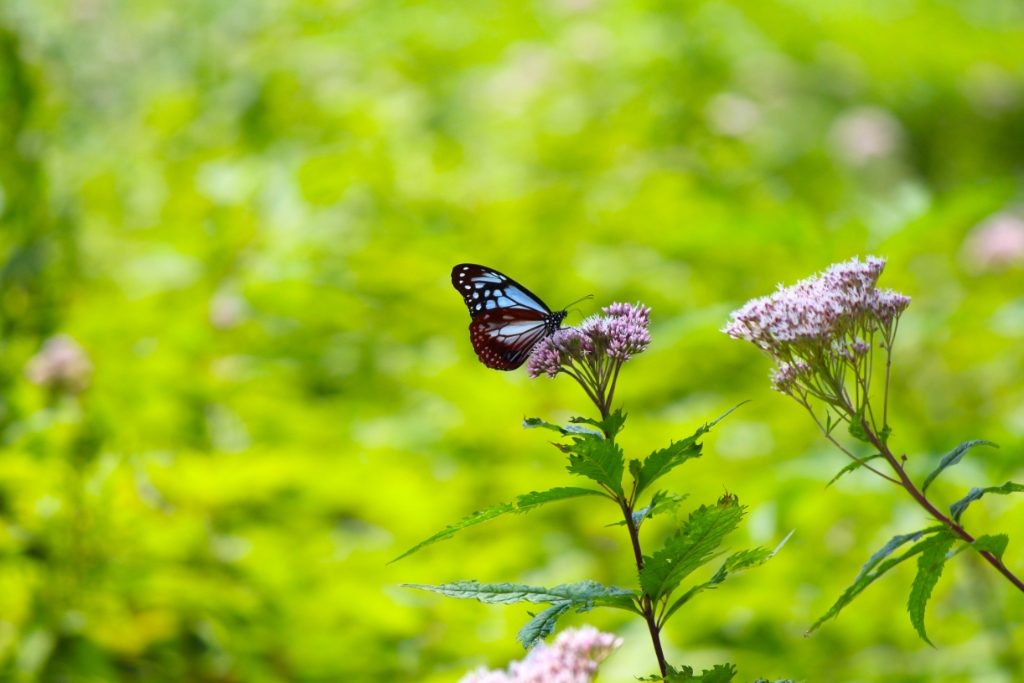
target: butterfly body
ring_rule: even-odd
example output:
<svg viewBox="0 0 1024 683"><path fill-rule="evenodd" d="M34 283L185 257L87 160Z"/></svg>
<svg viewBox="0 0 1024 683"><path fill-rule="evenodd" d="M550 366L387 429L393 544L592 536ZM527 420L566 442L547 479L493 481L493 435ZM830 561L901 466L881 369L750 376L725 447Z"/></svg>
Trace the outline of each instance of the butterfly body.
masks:
<svg viewBox="0 0 1024 683"><path fill-rule="evenodd" d="M459 264L452 269L451 278L453 286L462 296L472 318L469 328L471 341L480 361L490 368L502 370L513 370L522 365L539 342L558 331L567 311L553 311L538 297L516 281L493 269L475 264Z"/></svg>

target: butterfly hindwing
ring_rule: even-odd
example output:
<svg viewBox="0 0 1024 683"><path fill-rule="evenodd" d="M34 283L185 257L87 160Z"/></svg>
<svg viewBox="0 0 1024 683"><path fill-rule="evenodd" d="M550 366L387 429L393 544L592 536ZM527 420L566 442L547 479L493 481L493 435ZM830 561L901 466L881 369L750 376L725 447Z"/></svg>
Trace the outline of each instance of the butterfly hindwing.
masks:
<svg viewBox="0 0 1024 683"><path fill-rule="evenodd" d="M462 295L472 318L469 329L472 343L480 361L494 369L511 370L519 367L529 356L536 344L558 330L566 311L552 312L542 300L523 286L496 270L473 264L459 264L452 269L452 284Z"/></svg>

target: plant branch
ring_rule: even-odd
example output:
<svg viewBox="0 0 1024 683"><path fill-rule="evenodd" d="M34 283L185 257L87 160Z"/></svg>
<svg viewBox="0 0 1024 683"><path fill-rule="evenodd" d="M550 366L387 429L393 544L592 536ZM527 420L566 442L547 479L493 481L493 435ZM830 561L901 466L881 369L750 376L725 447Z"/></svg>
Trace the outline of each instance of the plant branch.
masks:
<svg viewBox="0 0 1024 683"><path fill-rule="evenodd" d="M653 605L649 595L643 593L640 600L641 610L648 627L662 677L668 676L668 668L660 638L660 628L655 617ZM638 573L643 569L644 563L639 538L639 530L634 520L632 507L625 499L619 499L620 505L623 513L633 549L635 561Z"/></svg>
<svg viewBox="0 0 1024 683"><path fill-rule="evenodd" d="M888 447L867 425L862 418L862 424L871 442L879 451L899 478L899 483L915 500L922 507L935 519L944 525L965 542L972 543L976 539L958 523L944 514L932 503L926 497L911 480L898 460ZM988 551L981 551L981 556L998 571L1020 591L1024 593L1024 582L1019 578L995 555Z"/></svg>

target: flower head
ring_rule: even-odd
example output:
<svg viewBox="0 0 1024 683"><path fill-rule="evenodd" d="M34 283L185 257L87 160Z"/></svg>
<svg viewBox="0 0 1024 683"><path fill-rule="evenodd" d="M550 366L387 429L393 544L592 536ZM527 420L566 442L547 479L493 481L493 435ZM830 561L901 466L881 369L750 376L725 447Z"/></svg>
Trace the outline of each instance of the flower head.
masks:
<svg viewBox="0 0 1024 683"><path fill-rule="evenodd" d="M972 230L964 244L964 255L969 266L978 271L996 271L1011 267L1024 265L1024 213L1011 211L1004 211L987 218Z"/></svg>
<svg viewBox="0 0 1024 683"><path fill-rule="evenodd" d="M601 309L605 315L595 315L586 319L577 327L563 328L537 345L528 363L528 371L531 377L537 377L543 374L553 377L566 366L576 362L593 365L602 363L608 360L623 362L646 349L650 342L649 327L650 308L640 304L614 303Z"/></svg>
<svg viewBox="0 0 1024 683"><path fill-rule="evenodd" d="M522 660L511 663L506 670L489 670L482 668L468 674L461 679L459 683L590 683L596 676L598 665L622 644L622 639L611 634L599 632L595 627L588 626L577 629L567 629L559 634L551 645L539 644Z"/></svg>
<svg viewBox="0 0 1024 683"><path fill-rule="evenodd" d="M633 356L645 350L650 342L649 326L650 308L641 304L614 303L602 309L603 315L590 316L577 327L564 328L539 343L530 357L527 368L530 376L535 378L545 374L552 378L563 372L574 378L583 388L604 416L609 411L617 377L622 364Z"/></svg>
<svg viewBox="0 0 1024 683"><path fill-rule="evenodd" d="M59 334L48 339L27 365L25 372L30 382L43 387L62 390L71 393L80 393L89 383L92 372L92 364L82 347L69 335Z"/></svg>
<svg viewBox="0 0 1024 683"><path fill-rule="evenodd" d="M909 298L888 290L879 290L875 286L886 262L878 257L869 257L863 262L855 259L832 266L822 274L803 280L789 287L780 287L774 294L753 300L734 312L723 331L731 337L750 341L774 356L785 356L792 346L807 343L830 343L842 339L847 333L863 327L872 330L879 326L890 326L909 304Z"/></svg>
<svg viewBox="0 0 1024 683"><path fill-rule="evenodd" d="M734 338L750 341L770 355L778 365L771 378L773 387L786 394L803 387L824 398L829 391L840 394L846 368L851 370L859 377L870 369L870 355L875 342L890 351L899 317L910 303L910 298L890 290L879 290L876 285L885 265L885 259L869 256L863 261L856 258L832 266L822 273L787 287L781 287L772 295L752 300L733 313L723 332ZM862 377L864 387L870 382L870 378Z"/></svg>

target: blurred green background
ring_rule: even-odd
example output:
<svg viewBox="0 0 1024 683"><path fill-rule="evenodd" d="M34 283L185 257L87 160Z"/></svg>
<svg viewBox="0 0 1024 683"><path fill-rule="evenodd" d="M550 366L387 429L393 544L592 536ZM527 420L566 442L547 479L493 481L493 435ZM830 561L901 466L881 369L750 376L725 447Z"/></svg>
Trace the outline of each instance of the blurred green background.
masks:
<svg viewBox="0 0 1024 683"><path fill-rule="evenodd" d="M527 612L399 590L399 582L487 581L632 583L628 543L600 501L567 504L485 525L392 566L385 561L456 518L523 492L570 483L560 454L519 423L525 414L561 420L588 407L572 382L487 370L472 355L465 308L447 279L453 263L474 260L504 270L557 306L591 292L584 314L617 299L653 306L652 348L626 366L617 399L631 415L623 440L630 457L641 456L745 399L750 402L708 436L705 457L676 472L669 483L696 505L732 491L752 510L736 544L773 544L792 528L797 533L776 560L694 601L665 634L671 661L699 666L736 661L742 682L761 676L817 681L1019 681L1024 669L1024 598L989 568L966 554L946 571L927 616L936 650L917 640L904 611L913 567L895 571L812 637L802 635L889 536L923 526L922 514L892 487L859 472L826 491L823 483L844 463L793 402L770 391L766 358L719 333L733 307L839 260L872 252L890 259L881 283L914 297L899 334L892 405L895 445L922 475L934 457L966 438L992 438L1001 448L976 450L932 489L945 505L975 486L1024 478L1024 6L1011 0L681 2L584 0L453 2L6 0L0 14L0 680L23 681L452 681L479 664L498 666L523 654L513 639ZM655 669L643 625L618 613L595 612L566 619L617 631L627 642L605 665L603 680L626 681ZM1010 531L1007 565L1024 572L1024 500L991 496L964 517L975 533Z"/></svg>

